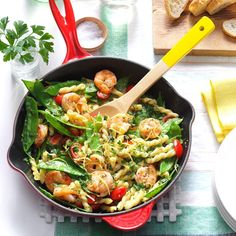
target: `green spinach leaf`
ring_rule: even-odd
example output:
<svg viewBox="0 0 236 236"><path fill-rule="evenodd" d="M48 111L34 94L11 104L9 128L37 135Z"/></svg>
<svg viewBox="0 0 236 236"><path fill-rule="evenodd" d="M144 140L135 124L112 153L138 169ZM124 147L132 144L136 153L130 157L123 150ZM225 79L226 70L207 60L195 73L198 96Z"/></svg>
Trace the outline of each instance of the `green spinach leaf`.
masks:
<svg viewBox="0 0 236 236"><path fill-rule="evenodd" d="M170 171L173 167L176 161L176 158L174 157L170 158L167 158L162 161L160 165L160 174L164 173L165 172Z"/></svg>
<svg viewBox="0 0 236 236"><path fill-rule="evenodd" d="M134 135L140 138L140 136L141 138L140 133L138 128L134 130L133 129L129 129L127 133L125 134L130 135Z"/></svg>
<svg viewBox="0 0 236 236"><path fill-rule="evenodd" d="M163 134L167 134L170 138L181 138L181 129L179 125L182 121L184 119L176 118L172 118L174 119L169 119L168 121L163 124L162 128L162 132Z"/></svg>
<svg viewBox="0 0 236 236"><path fill-rule="evenodd" d="M88 128L85 133L86 141L91 149L99 151L99 149L101 146L99 137L98 132L102 125L102 118L99 114L93 121L87 123L87 128Z"/></svg>
<svg viewBox="0 0 236 236"><path fill-rule="evenodd" d="M34 85L33 94L34 97L53 114L58 116L62 114L62 108L56 104L56 103L52 98L50 95L45 92L45 89L41 81L37 80L36 80Z"/></svg>
<svg viewBox="0 0 236 236"><path fill-rule="evenodd" d="M163 115L160 112L154 111L153 106L146 104L144 105L143 103L142 110L135 112L134 112L130 114L134 115L133 123L136 125L140 125L139 124L143 119L150 118L158 119Z"/></svg>
<svg viewBox="0 0 236 236"><path fill-rule="evenodd" d="M74 85L78 85L81 84L81 81L74 80L72 81L68 81L60 83L57 83L47 87L45 90L46 93L52 96L56 96L61 88L65 87L69 87Z"/></svg>
<svg viewBox="0 0 236 236"><path fill-rule="evenodd" d="M45 92L45 89L41 81L38 80L32 81L23 80L23 82L29 91L39 103L45 107L51 112L54 114L59 116L60 115L63 113L62 108L56 104L56 103L50 95Z"/></svg>
<svg viewBox="0 0 236 236"><path fill-rule="evenodd" d="M97 88L94 84L93 81L92 83L88 83L86 84L85 93L85 97L88 99L92 102L97 103L98 99L97 98L97 93L98 89Z"/></svg>
<svg viewBox="0 0 236 236"><path fill-rule="evenodd" d="M123 77L119 79L118 79L117 83L115 87L117 90L123 93L126 92L127 87L129 82L129 77Z"/></svg>
<svg viewBox="0 0 236 236"><path fill-rule="evenodd" d="M24 84L31 94L33 95L33 92L35 81L22 80Z"/></svg>
<svg viewBox="0 0 236 236"><path fill-rule="evenodd" d="M100 128L101 130L103 118L99 113L94 119L94 130L96 133L99 132Z"/></svg>
<svg viewBox="0 0 236 236"><path fill-rule="evenodd" d="M98 150L101 145L100 143L100 139L98 134L93 134L89 140L89 147L93 150Z"/></svg>
<svg viewBox="0 0 236 236"><path fill-rule="evenodd" d="M55 159L45 162L42 161L38 163L37 167L40 169L51 170L55 170L60 171L76 176L83 176L83 177L87 175L86 171L82 168L79 166L74 166L70 165L62 159L56 158L58 159Z"/></svg>

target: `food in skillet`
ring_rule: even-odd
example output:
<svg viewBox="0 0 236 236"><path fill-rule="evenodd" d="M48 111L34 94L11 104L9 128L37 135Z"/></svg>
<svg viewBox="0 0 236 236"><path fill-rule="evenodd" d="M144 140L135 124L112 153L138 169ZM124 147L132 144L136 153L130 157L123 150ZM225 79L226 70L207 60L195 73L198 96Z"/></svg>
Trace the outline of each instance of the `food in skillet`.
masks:
<svg viewBox="0 0 236 236"><path fill-rule="evenodd" d="M137 103L132 105L127 114L119 114L113 117L102 116L98 114L91 117L90 112L100 105L122 95L132 87L127 77L117 79L114 73L108 70L103 70L96 73L95 77L91 79L85 79L63 82L55 82L45 85L40 81L23 81L30 93L25 100L26 117L22 134L22 142L24 150L28 157L28 161L31 166L33 178L41 183L40 190L48 197L66 206L88 212L111 212L129 209L151 198L160 192L171 180L178 169L178 161L183 151L180 126L182 119L174 112L166 108L160 95L157 99L145 95L139 99Z"/></svg>

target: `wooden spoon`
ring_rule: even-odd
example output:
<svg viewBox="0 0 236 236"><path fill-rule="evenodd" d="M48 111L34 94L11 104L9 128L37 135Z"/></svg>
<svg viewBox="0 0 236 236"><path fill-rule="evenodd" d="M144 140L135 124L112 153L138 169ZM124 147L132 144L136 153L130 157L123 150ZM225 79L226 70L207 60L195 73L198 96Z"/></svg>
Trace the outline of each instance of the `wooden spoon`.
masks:
<svg viewBox="0 0 236 236"><path fill-rule="evenodd" d="M204 16L186 33L183 37L149 72L128 92L119 98L113 101L103 105L98 108L92 112L93 115L97 114L106 115L111 117L119 113L127 113L131 105L151 87L155 82L161 78L163 74L169 70L170 68L176 64L187 54L203 39L207 36L215 29L215 25L209 18Z"/></svg>

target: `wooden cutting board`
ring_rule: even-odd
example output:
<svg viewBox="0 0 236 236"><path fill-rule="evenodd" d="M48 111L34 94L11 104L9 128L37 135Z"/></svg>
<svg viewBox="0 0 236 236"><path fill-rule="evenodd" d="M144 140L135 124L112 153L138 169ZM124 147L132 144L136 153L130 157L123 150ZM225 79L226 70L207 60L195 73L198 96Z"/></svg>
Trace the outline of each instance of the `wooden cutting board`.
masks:
<svg viewBox="0 0 236 236"><path fill-rule="evenodd" d="M213 55L224 56L236 56L236 39L232 39L231 37L225 35L222 30L222 24L224 20L230 19L236 17L236 4L231 5L220 12L212 16L210 16L206 13L198 17L194 16L187 11L184 12L178 20L173 21L169 19L166 13L164 5L164 0L152 0L153 14L153 40L154 52L157 54L164 54L175 45L175 44L196 22L204 15L208 16L212 19L216 26L215 31L194 48L190 53L192 55L202 55L209 56Z"/></svg>

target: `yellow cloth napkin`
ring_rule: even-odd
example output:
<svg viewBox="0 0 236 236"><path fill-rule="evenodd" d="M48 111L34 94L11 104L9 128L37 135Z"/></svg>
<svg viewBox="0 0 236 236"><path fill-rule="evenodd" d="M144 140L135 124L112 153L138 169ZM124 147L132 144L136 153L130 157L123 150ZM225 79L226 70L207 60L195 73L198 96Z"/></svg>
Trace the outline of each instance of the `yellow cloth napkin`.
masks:
<svg viewBox="0 0 236 236"><path fill-rule="evenodd" d="M202 92L202 97L214 130L218 142L222 142L225 137L236 125L236 79L225 79L223 80L210 80L209 88Z"/></svg>

